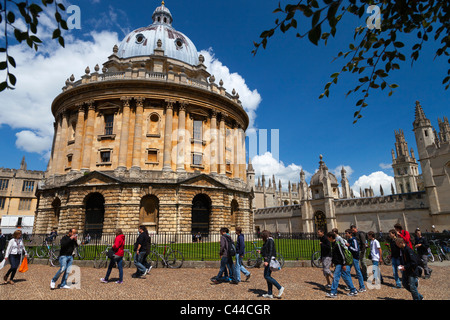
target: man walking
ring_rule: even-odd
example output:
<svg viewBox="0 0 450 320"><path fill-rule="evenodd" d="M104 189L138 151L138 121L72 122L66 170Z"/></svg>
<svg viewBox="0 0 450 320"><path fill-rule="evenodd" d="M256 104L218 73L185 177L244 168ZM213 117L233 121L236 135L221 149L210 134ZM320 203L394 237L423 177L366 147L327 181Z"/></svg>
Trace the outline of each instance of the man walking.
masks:
<svg viewBox="0 0 450 320"><path fill-rule="evenodd" d="M244 236L242 233L242 228L240 227L236 227L236 234L238 235L236 245L236 257L235 274L234 279L231 283L239 283L241 280L241 271L246 277L246 281L248 281L251 275L249 271L244 267L243 262L243 258L245 251L245 247Z"/></svg>
<svg viewBox="0 0 450 320"><path fill-rule="evenodd" d="M146 259L150 249L150 244L151 240L147 230L145 226L141 225L138 230L139 235L134 245L135 254L134 259L134 263L137 269L136 272L131 277L136 278L144 277L151 269L151 265L147 263Z"/></svg>
<svg viewBox="0 0 450 320"><path fill-rule="evenodd" d="M427 239L421 235L421 231L418 227L415 231L416 239L415 244L415 248L416 248L419 260L418 259L419 266L423 269L424 273L424 278L426 279L430 278L432 270L428 267L428 253L429 245Z"/></svg>
<svg viewBox="0 0 450 320"><path fill-rule="evenodd" d="M331 246L330 242L325 234L323 229L319 228L317 232L318 237L320 242L320 248L323 273L326 279L327 283L326 288L331 288L331 282L333 279L333 275L330 269L332 263Z"/></svg>
<svg viewBox="0 0 450 320"><path fill-rule="evenodd" d="M359 262L361 271L363 278L364 281L367 281L367 266L365 260L366 247L367 239L366 233L362 231L358 231L356 225L351 225L350 229L351 229L358 243L359 251Z"/></svg>
<svg viewBox="0 0 450 320"><path fill-rule="evenodd" d="M60 242L61 246L60 252L59 259L60 268L52 279L50 286L51 289L55 289L56 283L62 273L63 273L62 282L61 280L60 288L65 289L70 289L66 282L71 270L71 268L73 261L73 253L74 249L78 246L77 239L77 229L73 228L69 230L68 234L63 237Z"/></svg>

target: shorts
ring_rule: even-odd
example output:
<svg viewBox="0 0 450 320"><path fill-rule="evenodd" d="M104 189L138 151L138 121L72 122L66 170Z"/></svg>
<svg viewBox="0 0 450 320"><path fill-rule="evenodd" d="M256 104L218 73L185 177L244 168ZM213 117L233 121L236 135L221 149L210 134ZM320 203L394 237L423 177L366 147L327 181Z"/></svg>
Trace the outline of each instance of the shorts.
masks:
<svg viewBox="0 0 450 320"><path fill-rule="evenodd" d="M330 269L332 262L332 257L324 257L322 258L323 272L324 276L331 275L332 275L332 273Z"/></svg>

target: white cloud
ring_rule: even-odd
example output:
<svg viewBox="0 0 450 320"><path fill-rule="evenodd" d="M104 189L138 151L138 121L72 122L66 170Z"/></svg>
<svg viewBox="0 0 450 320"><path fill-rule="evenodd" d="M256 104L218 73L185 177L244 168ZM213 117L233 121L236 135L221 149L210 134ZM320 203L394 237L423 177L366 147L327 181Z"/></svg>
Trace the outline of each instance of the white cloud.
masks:
<svg viewBox="0 0 450 320"><path fill-rule="evenodd" d="M377 171L367 175L363 175L357 179L351 188L353 189L355 196L360 196L359 191L368 188L372 187L375 195L380 195L380 184L382 187L385 195L387 194L391 194L391 183L395 185L394 181L394 177L390 176L385 173L381 171Z"/></svg>
<svg viewBox="0 0 450 320"><path fill-rule="evenodd" d="M65 48L60 47L58 43L49 39L44 44L37 53L25 44L10 46L9 52L16 60L17 68L10 70L17 78L16 90L6 90L1 93L0 116L0 125L5 124L16 130L21 130L16 135L17 139L16 146L20 149L41 154L47 159L50 151L53 137L53 126L54 118L51 112L51 103L56 96L61 93L61 89L65 84L66 79L73 73L78 80L83 73L87 65L92 69L97 63L101 66L112 52L113 45L119 42L116 32L91 32L88 40L74 39L69 32L65 35ZM51 38L51 24L42 24L48 28L39 33L41 39ZM44 14L42 21L46 21Z"/></svg>
<svg viewBox="0 0 450 320"><path fill-rule="evenodd" d="M215 77L217 85L222 79L227 92L231 93L234 88L239 95L239 99L242 103L243 108L247 113L249 117L249 129L253 129L256 117L256 111L262 100L261 96L256 89L250 90L245 82L245 80L242 76L235 72L231 73L228 67L223 65L221 61L216 58L211 47L207 50L202 50L198 53L203 55L205 59L204 64L207 68L208 72Z"/></svg>
<svg viewBox="0 0 450 320"><path fill-rule="evenodd" d="M275 175L276 184L278 185L279 180L281 180L283 190L288 188L288 182L291 181L291 183L298 183L300 180L300 172L302 167L293 163L286 166L283 162L276 159L273 156L269 151L261 155L257 155L252 158L252 164L254 168L256 177L260 177L263 173L266 178L266 184L268 184L268 178L272 179L272 175ZM305 177L307 182L311 176L310 172L305 171Z"/></svg>
<svg viewBox="0 0 450 320"><path fill-rule="evenodd" d="M379 166L381 169L386 170L392 169L392 164L388 163L387 164L385 163L380 163Z"/></svg>
<svg viewBox="0 0 450 320"><path fill-rule="evenodd" d="M341 172L343 166L346 172L346 176L348 180L350 180L352 175L354 171L351 167L352 166L344 165L339 165L334 169L330 171L335 175L339 182L341 179Z"/></svg>

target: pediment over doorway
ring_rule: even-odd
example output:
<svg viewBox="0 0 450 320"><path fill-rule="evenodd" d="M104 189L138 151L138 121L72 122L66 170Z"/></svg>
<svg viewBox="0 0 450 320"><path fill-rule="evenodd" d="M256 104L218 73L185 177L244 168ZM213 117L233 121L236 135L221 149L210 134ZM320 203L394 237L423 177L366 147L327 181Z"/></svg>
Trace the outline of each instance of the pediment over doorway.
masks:
<svg viewBox="0 0 450 320"><path fill-rule="evenodd" d="M108 175L104 173L96 171L92 171L94 172L87 173L83 176L69 183L68 186L83 186L104 185L118 184L122 183L122 181L116 177Z"/></svg>

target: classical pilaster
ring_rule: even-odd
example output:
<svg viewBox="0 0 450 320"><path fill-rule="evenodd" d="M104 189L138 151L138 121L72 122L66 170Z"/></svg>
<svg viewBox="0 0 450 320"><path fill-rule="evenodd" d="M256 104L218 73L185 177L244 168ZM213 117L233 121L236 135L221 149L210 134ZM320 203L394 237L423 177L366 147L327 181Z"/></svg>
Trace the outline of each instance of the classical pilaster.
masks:
<svg viewBox="0 0 450 320"><path fill-rule="evenodd" d="M211 111L210 133L210 173L215 174L217 174L218 168L218 160L217 147L218 143L217 116L217 112L214 110Z"/></svg>
<svg viewBox="0 0 450 320"><path fill-rule="evenodd" d="M222 112L220 119L219 126L219 137L218 141L219 147L219 153L218 151L219 157L219 173L223 175L227 174L226 173L226 139L225 120L225 116Z"/></svg>
<svg viewBox="0 0 450 320"><path fill-rule="evenodd" d="M82 171L89 171L90 167L92 150L92 146L94 133L95 115L95 110L94 101L88 101L88 113L86 123L86 127L85 131L83 151L82 166Z"/></svg>
<svg viewBox="0 0 450 320"><path fill-rule="evenodd" d="M172 169L171 164L172 166L172 139L173 117L173 107L174 101L170 100L166 100L166 105L165 126L164 141L163 164L163 171L171 171Z"/></svg>
<svg viewBox="0 0 450 320"><path fill-rule="evenodd" d="M187 102L182 101L180 104L178 116L178 126L177 149L177 169L176 169L178 172L183 171L185 171L185 159L186 137L186 132L185 128L186 116L186 112Z"/></svg>
<svg viewBox="0 0 450 320"><path fill-rule="evenodd" d="M142 130L143 118L144 102L144 98L138 97L136 100L135 126L133 146L132 161L132 167L140 168L141 164L142 152Z"/></svg>
<svg viewBox="0 0 450 320"><path fill-rule="evenodd" d="M130 110L130 105L131 97L120 97L123 103L122 110L122 122L119 149L118 168L126 168L127 162L128 144L129 132Z"/></svg>
<svg viewBox="0 0 450 320"><path fill-rule="evenodd" d="M57 151L59 153L58 157L57 168L57 173L62 174L66 173L65 172L65 165L67 160L66 158L66 154L68 138L67 136L68 134L68 125L69 117L70 113L66 110L63 110L61 114L61 122L62 120L61 126L61 130L60 145Z"/></svg>
<svg viewBox="0 0 450 320"><path fill-rule="evenodd" d="M232 145L233 151L233 178L238 179L239 177L239 140L238 138L239 134L239 130L237 126L235 125L233 129L233 137L232 142L233 140L233 147Z"/></svg>
<svg viewBox="0 0 450 320"><path fill-rule="evenodd" d="M78 106L77 104L78 109L77 122L76 126L74 148L72 164L72 169L75 170L80 170L81 168L81 153L83 141L83 131L84 125L85 109L83 104L79 104Z"/></svg>

